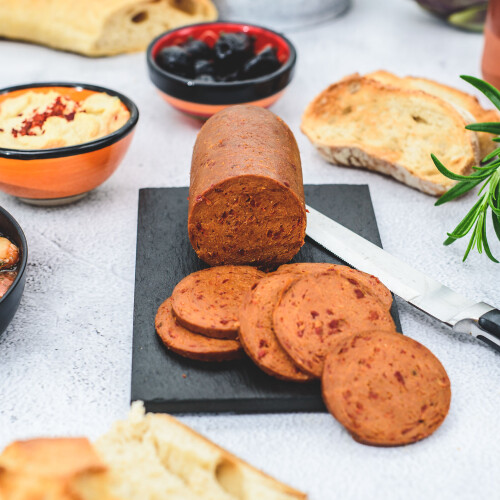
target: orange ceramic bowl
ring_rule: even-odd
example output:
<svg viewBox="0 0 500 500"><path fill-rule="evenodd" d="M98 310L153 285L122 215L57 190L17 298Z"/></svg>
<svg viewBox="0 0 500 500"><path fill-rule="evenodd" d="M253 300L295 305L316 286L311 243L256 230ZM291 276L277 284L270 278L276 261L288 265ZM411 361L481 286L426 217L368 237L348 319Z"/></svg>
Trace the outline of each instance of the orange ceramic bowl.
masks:
<svg viewBox="0 0 500 500"><path fill-rule="evenodd" d="M121 128L110 134L95 140L72 146L48 149L26 150L0 148L0 190L16 197L28 203L40 205L53 205L69 203L82 197L108 179L117 168L129 147L139 115L136 105L124 95L109 89L92 85L72 83L39 83L12 87L0 90L0 103L7 98L14 97L27 91L44 92L55 90L63 93L78 102L97 92L102 92L118 97L130 113L130 118Z"/></svg>

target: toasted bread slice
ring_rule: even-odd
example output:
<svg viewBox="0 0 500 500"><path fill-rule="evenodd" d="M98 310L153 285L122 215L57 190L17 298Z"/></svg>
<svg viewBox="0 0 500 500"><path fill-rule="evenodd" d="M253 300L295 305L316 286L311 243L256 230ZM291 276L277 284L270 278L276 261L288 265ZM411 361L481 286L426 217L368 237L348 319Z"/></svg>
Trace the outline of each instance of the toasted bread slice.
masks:
<svg viewBox="0 0 500 500"><path fill-rule="evenodd" d="M247 464L240 459L209 441L169 415L145 413L141 403L134 403L130 416L126 421L117 422L111 430L97 441L96 446L105 463L109 464L110 469L112 493L121 500L153 500L167 498L171 500L241 500L246 499L275 500L292 500L307 498L304 494L285 485Z"/></svg>
<svg viewBox="0 0 500 500"><path fill-rule="evenodd" d="M481 122L500 121L500 113L494 109L486 109L481 106L477 98L453 87L441 84L432 80L424 78L407 76L408 77L399 77L387 71L381 70L364 75L367 77L376 80L385 85L390 85L399 88L414 90L420 90L441 98L453 105L469 112L473 117L475 122ZM491 140L495 135L481 132L477 133L480 147L480 153L482 159L499 145Z"/></svg>
<svg viewBox="0 0 500 500"><path fill-rule="evenodd" d="M432 195L442 195L456 183L444 176L436 169L430 156L433 152L451 171L466 176L479 160L479 147L476 133L464 129L467 122L460 112L446 101L421 91L400 89L382 84L374 80L356 75L352 75L330 86L316 97L307 107L302 118L301 129L326 159L332 163L365 168L387 174L415 188Z"/></svg>

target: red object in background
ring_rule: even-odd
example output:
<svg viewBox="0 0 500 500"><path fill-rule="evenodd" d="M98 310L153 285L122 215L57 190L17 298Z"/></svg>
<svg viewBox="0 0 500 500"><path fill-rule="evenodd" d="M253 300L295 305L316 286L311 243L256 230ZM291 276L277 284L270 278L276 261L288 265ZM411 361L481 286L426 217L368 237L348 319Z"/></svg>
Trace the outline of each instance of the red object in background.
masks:
<svg viewBox="0 0 500 500"><path fill-rule="evenodd" d="M485 37L484 49L482 63L482 71L484 79L500 90L500 0L489 0L487 17L484 31Z"/></svg>

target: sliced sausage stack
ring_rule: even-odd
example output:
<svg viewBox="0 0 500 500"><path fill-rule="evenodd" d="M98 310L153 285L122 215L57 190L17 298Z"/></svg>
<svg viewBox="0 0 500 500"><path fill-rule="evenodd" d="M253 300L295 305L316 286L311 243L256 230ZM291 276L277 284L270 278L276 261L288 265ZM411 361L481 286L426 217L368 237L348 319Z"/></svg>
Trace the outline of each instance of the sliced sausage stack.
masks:
<svg viewBox="0 0 500 500"><path fill-rule="evenodd" d="M421 344L397 333L390 312L392 297L389 291L377 278L347 267L323 263L284 264L275 272L266 274L250 266L220 266L196 272L183 279L175 288L172 295L160 306L156 318L156 330L167 348L180 355L202 361L225 361L240 358L245 352L260 369L273 377L292 382L306 382L321 378L323 399L330 412L360 443L387 446L407 444L424 438L436 430L447 415L451 398L450 383L445 370L437 358Z"/></svg>
<svg viewBox="0 0 500 500"><path fill-rule="evenodd" d="M166 347L179 355L201 361L224 361L241 358L243 354L242 346L237 339L239 327L239 307L244 295L251 286L264 276L263 272L249 266L220 266L192 273L178 283L171 296L162 303L156 315L155 324L156 330Z"/></svg>

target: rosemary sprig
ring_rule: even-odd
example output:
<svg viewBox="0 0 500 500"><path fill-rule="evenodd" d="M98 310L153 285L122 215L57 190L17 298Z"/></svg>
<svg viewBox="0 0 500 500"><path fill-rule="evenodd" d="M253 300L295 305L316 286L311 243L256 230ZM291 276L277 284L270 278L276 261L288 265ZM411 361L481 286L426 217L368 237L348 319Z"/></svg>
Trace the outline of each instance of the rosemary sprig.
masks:
<svg viewBox="0 0 500 500"><path fill-rule="evenodd" d="M474 172L467 176L458 175L448 170L438 159L435 155L431 155L433 161L438 170L445 176L458 182L455 186L437 200L436 206L450 201L464 194L482 183L478 195L479 199L452 232L448 233L448 238L444 241L444 245L449 245L466 236L472 230L469 242L463 260L466 260L471 250L476 248L479 253L485 252L489 259L496 263L500 262L492 254L487 239L486 228L487 212L491 210L494 231L500 242L500 146L484 158L481 166L473 167ZM488 83L475 77L462 75L461 78L474 86L479 90L500 110L500 91ZM467 125L466 129L474 131L490 133L500 135L500 122L486 122ZM492 140L500 144L500 136Z"/></svg>

